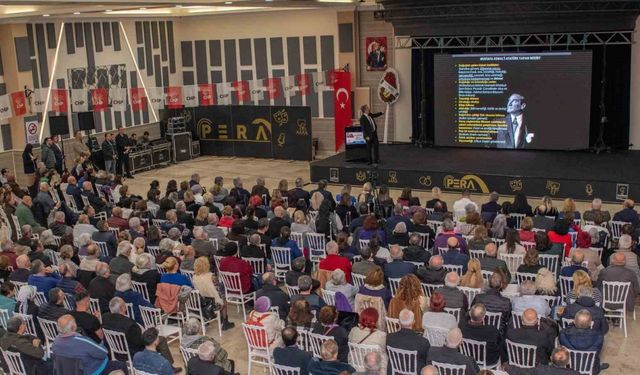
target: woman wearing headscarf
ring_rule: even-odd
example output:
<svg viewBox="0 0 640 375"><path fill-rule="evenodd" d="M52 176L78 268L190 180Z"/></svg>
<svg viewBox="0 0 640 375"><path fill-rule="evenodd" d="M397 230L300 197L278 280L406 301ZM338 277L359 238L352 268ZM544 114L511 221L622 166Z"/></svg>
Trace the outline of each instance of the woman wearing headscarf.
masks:
<svg viewBox="0 0 640 375"><path fill-rule="evenodd" d="M255 325L263 327L266 331L267 339L267 343L271 349L284 346L281 336L281 332L285 325L284 321L279 318L278 314L270 310L271 306L270 298L263 296L255 300L254 310L249 315L246 324L251 325Z"/></svg>

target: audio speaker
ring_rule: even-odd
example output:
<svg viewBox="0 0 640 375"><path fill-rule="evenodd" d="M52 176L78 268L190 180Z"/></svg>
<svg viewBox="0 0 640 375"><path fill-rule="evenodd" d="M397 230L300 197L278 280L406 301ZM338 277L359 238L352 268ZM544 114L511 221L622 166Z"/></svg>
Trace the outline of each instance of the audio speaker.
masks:
<svg viewBox="0 0 640 375"><path fill-rule="evenodd" d="M79 129L82 130L90 131L91 130L95 130L94 112L80 112L78 113L77 113Z"/></svg>
<svg viewBox="0 0 640 375"><path fill-rule="evenodd" d="M68 124L68 120L67 116L49 116L50 136L61 135L65 135L69 134Z"/></svg>
<svg viewBox="0 0 640 375"><path fill-rule="evenodd" d="M191 147L191 133L187 132L170 134L173 151L173 156L174 162L178 162L190 160L192 156L191 155L192 150Z"/></svg>

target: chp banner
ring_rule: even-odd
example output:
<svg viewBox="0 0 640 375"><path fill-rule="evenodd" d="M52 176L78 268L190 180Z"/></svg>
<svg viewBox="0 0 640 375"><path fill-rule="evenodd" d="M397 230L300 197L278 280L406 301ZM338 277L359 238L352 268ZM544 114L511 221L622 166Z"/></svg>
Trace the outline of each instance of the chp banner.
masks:
<svg viewBox="0 0 640 375"><path fill-rule="evenodd" d="M47 100L48 89L44 89L40 88L41 89L34 89L32 93L28 97L28 101L30 105L30 114L42 113L44 110L45 104Z"/></svg>
<svg viewBox="0 0 640 375"><path fill-rule="evenodd" d="M191 108L199 106L198 90L198 86L192 85L188 86L183 86L182 89L183 99L183 103L185 108Z"/></svg>
<svg viewBox="0 0 640 375"><path fill-rule="evenodd" d="M142 111L146 109L146 102L147 102L145 93L143 88L131 88L130 91L131 109L134 111Z"/></svg>
<svg viewBox="0 0 640 375"><path fill-rule="evenodd" d="M109 98L111 102L111 106L114 111L126 111L127 107L127 88L111 88L109 91Z"/></svg>
<svg viewBox="0 0 640 375"><path fill-rule="evenodd" d="M338 151L345 141L345 128L351 124L352 118L351 84L350 77L350 72L344 71L335 71L332 81L334 82L334 97L335 145L335 151Z"/></svg>
<svg viewBox="0 0 640 375"><path fill-rule="evenodd" d="M0 98L0 119L4 119L12 117L9 95L1 95Z"/></svg>
<svg viewBox="0 0 640 375"><path fill-rule="evenodd" d="M217 88L215 84L199 84L199 94L200 106L212 106L216 104L216 95L217 97L216 88Z"/></svg>
<svg viewBox="0 0 640 375"><path fill-rule="evenodd" d="M108 106L109 98L109 90L105 88L96 88L91 90L91 98L93 111L99 112L103 112L107 110Z"/></svg>
<svg viewBox="0 0 640 375"><path fill-rule="evenodd" d="M89 104L87 100L87 91L83 89L71 89L71 94L72 112L87 112L89 109ZM53 89L52 91L52 104L53 102ZM54 109L52 109L56 112L61 112Z"/></svg>
<svg viewBox="0 0 640 375"><path fill-rule="evenodd" d="M183 104L183 94L182 87L178 86L172 87L166 87L166 103L167 108L173 109L182 108Z"/></svg>
<svg viewBox="0 0 640 375"><path fill-rule="evenodd" d="M67 113L68 109L68 105L67 90L65 89L51 89L51 111L61 113ZM86 91L83 90L84 99L83 100L84 104L86 104Z"/></svg>

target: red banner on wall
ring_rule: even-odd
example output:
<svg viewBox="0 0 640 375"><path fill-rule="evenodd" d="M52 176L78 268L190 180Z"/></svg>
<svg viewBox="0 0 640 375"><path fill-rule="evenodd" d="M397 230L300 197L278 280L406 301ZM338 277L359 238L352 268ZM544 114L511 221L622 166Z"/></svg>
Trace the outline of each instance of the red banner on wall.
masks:
<svg viewBox="0 0 640 375"><path fill-rule="evenodd" d="M51 109L53 112L66 113L68 109L68 98L66 89L51 89Z"/></svg>
<svg viewBox="0 0 640 375"><path fill-rule="evenodd" d="M142 111L146 109L147 103L146 96L143 88L131 88L130 91L131 109L134 111Z"/></svg>
<svg viewBox="0 0 640 375"><path fill-rule="evenodd" d="M199 84L199 98L201 106L210 106L216 104L216 95L215 84Z"/></svg>
<svg viewBox="0 0 640 375"><path fill-rule="evenodd" d="M306 73L304 74L297 74L295 77L295 82L298 87L298 92L299 90L300 95L305 96L309 95L311 91L311 74Z"/></svg>
<svg viewBox="0 0 640 375"><path fill-rule="evenodd" d="M183 100L182 87L178 86L172 87L166 87L166 104L167 108L171 109L175 109L182 108L183 104Z"/></svg>
<svg viewBox="0 0 640 375"><path fill-rule="evenodd" d="M250 90L248 81L233 81L232 85L235 91L235 95L238 102L247 102L251 100Z"/></svg>
<svg viewBox="0 0 640 375"><path fill-rule="evenodd" d="M352 118L352 110L350 73L343 71L336 71L333 75L334 89L334 101L335 135L335 150L338 151L345 141L345 128L351 124Z"/></svg>
<svg viewBox="0 0 640 375"><path fill-rule="evenodd" d="M97 88L91 90L91 95L92 105L93 111L102 112L106 111L108 106L108 90L105 88Z"/></svg>
<svg viewBox="0 0 640 375"><path fill-rule="evenodd" d="M282 95L282 83L281 78L269 78L265 79L265 85L268 99L279 99Z"/></svg>
<svg viewBox="0 0 640 375"><path fill-rule="evenodd" d="M22 116L26 114L26 99L25 95L23 91L18 91L10 94L13 116Z"/></svg>

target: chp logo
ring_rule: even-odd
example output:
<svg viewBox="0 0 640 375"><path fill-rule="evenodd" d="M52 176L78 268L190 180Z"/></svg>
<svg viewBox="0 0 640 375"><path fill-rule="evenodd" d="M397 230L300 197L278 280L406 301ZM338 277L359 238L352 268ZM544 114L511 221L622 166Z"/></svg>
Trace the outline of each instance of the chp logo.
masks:
<svg viewBox="0 0 640 375"><path fill-rule="evenodd" d="M486 183L478 176L469 174L470 175L465 175L461 178L457 178L451 175L446 175L443 180L443 184L446 189L455 190L467 190L475 192L490 193L489 189Z"/></svg>

